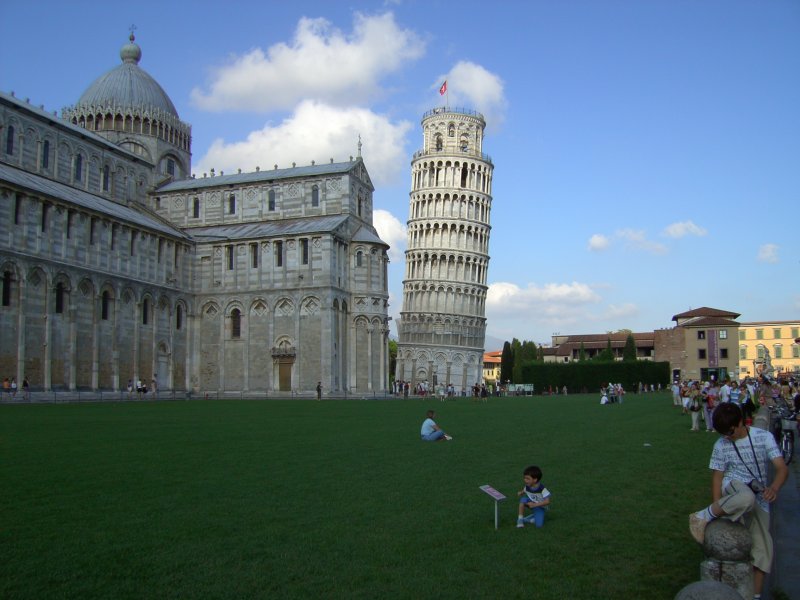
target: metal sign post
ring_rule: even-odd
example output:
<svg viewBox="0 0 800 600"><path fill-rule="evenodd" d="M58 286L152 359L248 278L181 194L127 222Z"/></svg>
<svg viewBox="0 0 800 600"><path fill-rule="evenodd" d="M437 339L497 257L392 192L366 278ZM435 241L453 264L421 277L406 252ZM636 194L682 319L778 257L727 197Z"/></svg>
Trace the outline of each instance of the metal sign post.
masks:
<svg viewBox="0 0 800 600"><path fill-rule="evenodd" d="M479 487L482 491L492 497L494 501L494 515L495 529L498 530L499 518L499 502L507 498L506 496L489 485L488 484Z"/></svg>

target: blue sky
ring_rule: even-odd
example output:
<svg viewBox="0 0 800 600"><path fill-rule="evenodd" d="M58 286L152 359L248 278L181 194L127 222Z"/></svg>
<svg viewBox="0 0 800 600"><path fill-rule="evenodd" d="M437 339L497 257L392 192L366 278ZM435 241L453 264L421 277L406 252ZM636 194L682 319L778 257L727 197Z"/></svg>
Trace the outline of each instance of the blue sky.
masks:
<svg viewBox="0 0 800 600"><path fill-rule="evenodd" d="M437 89L447 78L450 105L478 109L488 118L484 150L495 162L487 314L487 345L513 337L547 343L553 333L598 333L626 328L639 332L672 326L671 315L704 305L742 313L741 321L798 319L800 312L800 3L793 0L745 1L733 0L457 2L404 0L392 2L142 2L6 2L0 5L0 88L52 111L73 104L93 80L116 65L132 24L143 55L140 63L168 92L182 119L192 124L194 172L281 167L355 156L360 133L364 158L375 183L376 227L392 246L390 274L391 313L396 319L401 308L411 155L422 146L420 119L424 112L443 103Z"/></svg>

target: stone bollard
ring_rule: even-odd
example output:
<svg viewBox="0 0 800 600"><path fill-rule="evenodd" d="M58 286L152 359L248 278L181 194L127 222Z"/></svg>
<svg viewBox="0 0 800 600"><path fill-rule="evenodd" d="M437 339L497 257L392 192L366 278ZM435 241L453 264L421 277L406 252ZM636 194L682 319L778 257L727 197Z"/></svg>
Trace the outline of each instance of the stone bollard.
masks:
<svg viewBox="0 0 800 600"><path fill-rule="evenodd" d="M674 600L743 600L738 592L729 586L717 581L700 581L689 584L679 591Z"/></svg>
<svg viewBox="0 0 800 600"><path fill-rule="evenodd" d="M706 526L703 548L707 558L700 564L701 582L714 581L723 583L732 588L745 599L753 598L753 569L751 561L752 536L744 525L725 519L716 519Z"/></svg>

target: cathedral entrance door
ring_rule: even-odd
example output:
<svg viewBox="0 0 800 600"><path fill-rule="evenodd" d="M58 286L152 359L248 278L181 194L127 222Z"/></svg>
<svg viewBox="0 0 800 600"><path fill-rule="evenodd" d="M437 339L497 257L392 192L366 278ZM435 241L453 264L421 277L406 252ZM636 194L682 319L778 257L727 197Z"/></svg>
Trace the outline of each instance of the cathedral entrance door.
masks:
<svg viewBox="0 0 800 600"><path fill-rule="evenodd" d="M280 360L278 364L279 372L279 391L291 392L291 373L293 364L293 360Z"/></svg>

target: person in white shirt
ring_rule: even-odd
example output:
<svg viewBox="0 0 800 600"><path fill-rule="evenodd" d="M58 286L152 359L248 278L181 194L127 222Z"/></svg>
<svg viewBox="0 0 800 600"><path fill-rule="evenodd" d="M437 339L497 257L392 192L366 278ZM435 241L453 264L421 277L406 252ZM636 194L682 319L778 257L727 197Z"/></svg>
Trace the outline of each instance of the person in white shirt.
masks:
<svg viewBox="0 0 800 600"><path fill-rule="evenodd" d="M424 441L437 441L444 440L449 441L453 439L452 437L445 433L433 419L435 416L435 411L429 409L426 414L426 418L423 422L421 428L421 439Z"/></svg>
<svg viewBox="0 0 800 600"><path fill-rule="evenodd" d="M741 521L748 529L752 537L751 557L754 571L754 598L760 598L765 573L770 573L773 555L773 544L770 532L769 507L788 477L788 469L772 434L762 429L748 427L745 423L741 409L737 404L727 402L719 405L713 415L714 429L722 435L713 448L709 466L712 471L712 504L689 516L690 533L698 543L703 543L706 525L717 518L726 518L734 522ZM772 482L768 483L770 465L774 472Z"/></svg>
<svg viewBox="0 0 800 600"><path fill-rule="evenodd" d="M719 403L729 402L730 396L731 388L727 379L719 389Z"/></svg>

